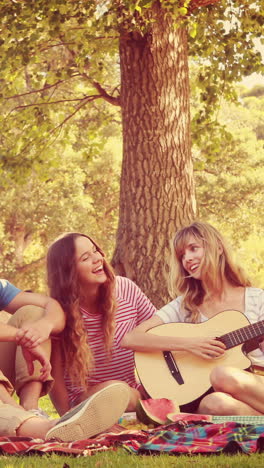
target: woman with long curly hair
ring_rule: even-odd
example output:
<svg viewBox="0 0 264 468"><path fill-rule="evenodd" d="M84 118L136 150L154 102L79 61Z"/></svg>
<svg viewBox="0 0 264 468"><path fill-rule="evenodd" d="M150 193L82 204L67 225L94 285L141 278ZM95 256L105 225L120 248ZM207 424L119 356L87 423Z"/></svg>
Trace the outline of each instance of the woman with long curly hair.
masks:
<svg viewBox="0 0 264 468"><path fill-rule="evenodd" d="M181 411L220 415L257 415L264 414L264 346L263 337L260 337L260 342L248 349L248 356L252 362L251 372L227 365L220 366L219 362L226 352L226 343L215 336L160 336L146 332L152 328L166 323L177 322L202 323L212 318L221 312L233 310L238 311L245 315L252 325L264 319L264 290L257 288L251 287L251 283L243 271L232 258L231 252L221 234L212 226L206 223L196 222L178 231L173 239L170 284L174 295L178 297L162 308L151 318L127 334L121 344L128 349L144 352L159 350L187 352L195 356L209 361L217 358L210 374L209 387L212 386L208 392L189 404L181 406Z"/></svg>
<svg viewBox="0 0 264 468"><path fill-rule="evenodd" d="M66 314L66 326L59 339L53 340L51 361L55 383L50 395L53 402L59 414L63 414L71 407L79 403L99 390L116 381L122 381L128 384L130 391L130 400L126 411L134 411L138 399L142 396L140 384L136 380L135 375L133 351L122 348L120 344L126 332L131 330L154 314L156 309L135 283L127 278L116 276L112 268L105 258L104 253L94 240L83 234L74 232L65 234L53 242L48 251L47 258L47 276L50 296L58 301Z"/></svg>

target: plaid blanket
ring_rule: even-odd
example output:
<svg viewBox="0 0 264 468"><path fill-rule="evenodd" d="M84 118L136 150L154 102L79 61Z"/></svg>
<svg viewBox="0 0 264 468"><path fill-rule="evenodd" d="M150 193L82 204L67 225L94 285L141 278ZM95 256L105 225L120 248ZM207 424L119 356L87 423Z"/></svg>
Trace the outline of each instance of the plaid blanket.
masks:
<svg viewBox="0 0 264 468"><path fill-rule="evenodd" d="M102 451L115 449L109 445L108 447L101 442L97 444L96 439L88 439L71 442L63 442L56 440L44 441L40 439L36 439L23 437L0 437L0 453L5 453L15 455L35 454L54 453L66 455L89 456Z"/></svg>
<svg viewBox="0 0 264 468"><path fill-rule="evenodd" d="M230 453L241 452L246 454L264 451L264 424L251 424L234 421L228 421L216 423L210 422L206 418L198 420L196 414L192 421L191 415L186 416L182 415L177 422L149 430L124 430L118 433L104 433L96 438L77 441L69 443L55 440L45 441L35 439L18 437L0 437L0 452L12 454L41 453L40 454L52 452L85 456L89 456L104 450L114 450L118 447L122 447L130 453L137 454L151 454L161 452L175 454L192 454L203 453L207 454L223 452Z"/></svg>
<svg viewBox="0 0 264 468"><path fill-rule="evenodd" d="M130 436L130 440L124 441L122 445L130 452L139 454L160 452L173 454L218 453L220 452L231 453L241 452L246 454L264 451L264 425L245 425L235 422L225 422L220 424L208 423L203 424L191 423L181 426L175 423L162 427L151 434L146 434L145 440L139 440Z"/></svg>

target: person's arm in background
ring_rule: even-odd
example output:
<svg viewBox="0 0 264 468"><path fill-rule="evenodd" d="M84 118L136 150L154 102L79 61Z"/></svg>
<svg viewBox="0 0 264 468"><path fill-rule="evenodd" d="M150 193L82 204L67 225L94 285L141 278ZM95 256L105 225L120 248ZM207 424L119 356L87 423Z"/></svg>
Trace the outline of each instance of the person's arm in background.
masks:
<svg viewBox="0 0 264 468"><path fill-rule="evenodd" d="M40 380L45 381L50 373L51 369L51 366L49 361L41 347L37 346L33 348L27 348L22 346L22 350L28 369L29 375L32 375L34 368L33 364L34 360L38 360L42 366L40 373ZM4 323L0 323L0 342L4 341L9 342L16 341L16 338L18 330L16 327Z"/></svg>
<svg viewBox="0 0 264 468"><path fill-rule="evenodd" d="M65 314L59 303L55 300L47 296L32 292L20 291L5 307L6 311L12 314L20 308L27 305L34 305L43 308L43 317L33 322L29 322L21 327L17 333L17 341L20 345L27 346L36 346L49 338L50 334L57 334L63 330L65 325Z"/></svg>

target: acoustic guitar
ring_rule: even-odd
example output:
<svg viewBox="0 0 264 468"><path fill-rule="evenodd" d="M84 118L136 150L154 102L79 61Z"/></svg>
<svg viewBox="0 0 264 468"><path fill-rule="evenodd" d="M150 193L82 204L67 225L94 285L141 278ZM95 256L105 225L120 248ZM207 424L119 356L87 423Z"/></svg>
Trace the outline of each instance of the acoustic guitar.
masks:
<svg viewBox="0 0 264 468"><path fill-rule="evenodd" d="M154 352L135 352L135 364L137 373L142 384L150 398L165 398L176 400L179 406L191 403L210 389L210 373L216 365L231 366L241 369L250 368L251 362L245 353L257 347L260 340L256 340L264 334L264 320L250 325L245 315L237 311L229 310L221 312L205 322L197 324L187 323L174 323L164 324L153 328L147 331L158 336L193 337L215 337L226 345L226 350L223 356L208 360L199 357L187 352L162 351Z"/></svg>

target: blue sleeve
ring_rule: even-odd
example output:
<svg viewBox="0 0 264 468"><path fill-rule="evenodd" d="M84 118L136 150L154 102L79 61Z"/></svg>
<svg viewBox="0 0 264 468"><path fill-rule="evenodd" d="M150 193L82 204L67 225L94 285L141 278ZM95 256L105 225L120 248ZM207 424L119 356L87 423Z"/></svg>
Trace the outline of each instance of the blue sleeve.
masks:
<svg viewBox="0 0 264 468"><path fill-rule="evenodd" d="M0 310L2 310L13 300L15 296L21 292L21 290L16 287L9 282L9 281L2 279L0 279Z"/></svg>

